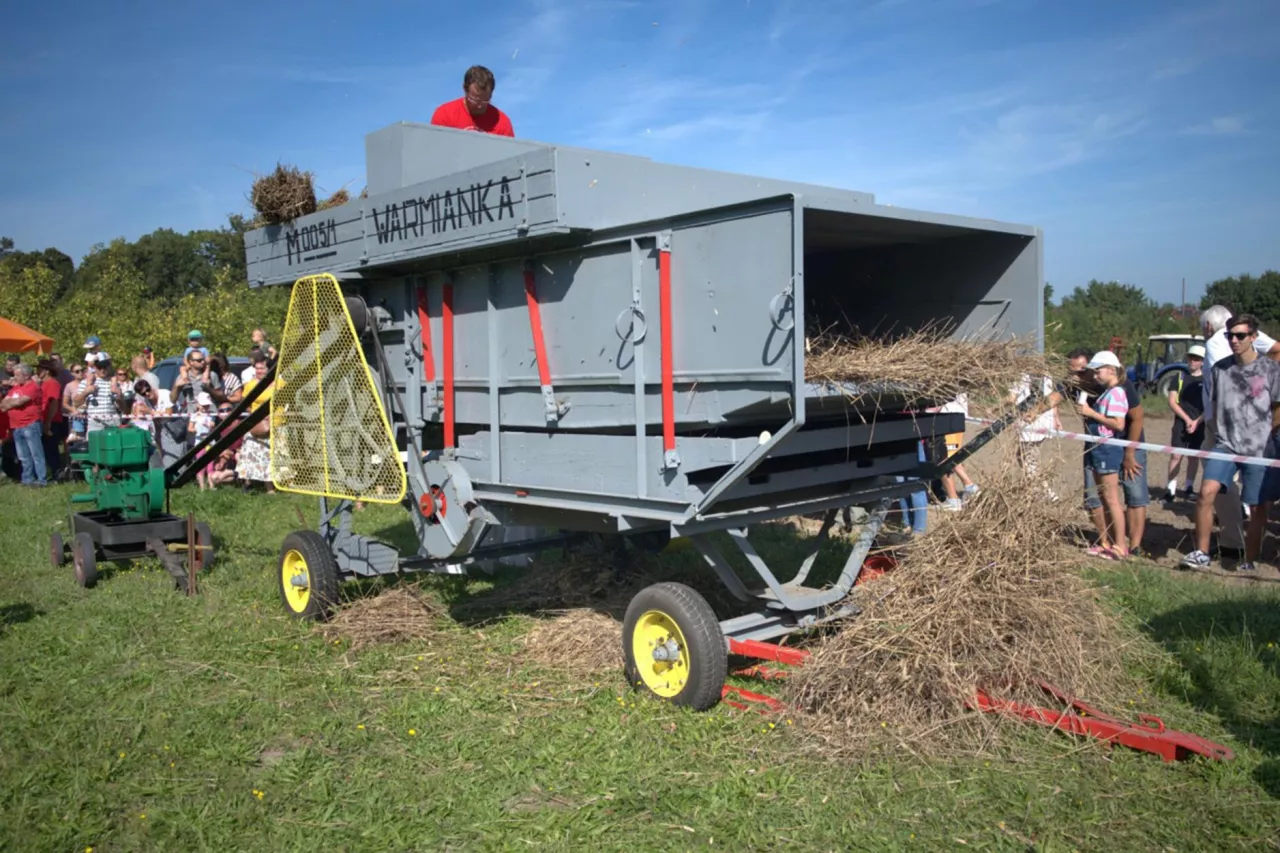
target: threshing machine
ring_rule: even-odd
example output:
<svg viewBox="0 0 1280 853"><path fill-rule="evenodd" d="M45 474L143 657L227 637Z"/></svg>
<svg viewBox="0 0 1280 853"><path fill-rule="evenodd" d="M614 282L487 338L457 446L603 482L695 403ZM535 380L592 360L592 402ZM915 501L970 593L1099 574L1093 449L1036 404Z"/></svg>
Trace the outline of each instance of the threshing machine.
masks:
<svg viewBox="0 0 1280 853"><path fill-rule="evenodd" d="M880 206L870 194L658 163L636 157L403 123L367 136L368 197L245 235L252 285L294 284L271 403L271 470L276 487L321 498L320 529L293 532L282 545L278 567L282 602L298 618L323 618L335 602L340 581L418 569L456 574L479 561L546 548L572 532L632 536L646 542L686 537L744 608L723 620L689 585L660 583L635 595L624 621L623 651L629 680L675 703L705 709L720 698L730 643L773 639L854 613L846 600L891 503L930 476L917 447L965 429L961 415L925 412L934 402L886 385L857 405L857 391L805 381L806 329L894 333L941 323L963 336L983 330L1037 336L1042 327L1042 247L1037 228ZM747 535L754 524L804 514L825 514L823 533L786 576L765 562ZM350 508L357 499L405 505L421 543L413 555L352 531ZM863 523L838 581L808 584L818 549L838 512L851 507ZM751 569L751 582L736 572L717 542L734 544Z"/></svg>

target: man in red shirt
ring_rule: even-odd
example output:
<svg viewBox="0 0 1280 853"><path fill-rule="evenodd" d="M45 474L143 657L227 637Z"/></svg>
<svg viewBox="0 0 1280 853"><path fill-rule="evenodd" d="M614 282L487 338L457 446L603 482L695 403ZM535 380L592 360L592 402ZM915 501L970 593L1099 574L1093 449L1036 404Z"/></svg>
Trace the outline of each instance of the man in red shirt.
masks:
<svg viewBox="0 0 1280 853"><path fill-rule="evenodd" d="M21 481L23 485L42 487L47 486L45 460L42 442L42 422L43 400L40 385L33 380L31 366L19 362L14 371L15 383L0 402L0 410L7 412L21 467Z"/></svg>
<svg viewBox="0 0 1280 853"><path fill-rule="evenodd" d="M45 359L37 362L37 377L41 386L42 398L42 441L48 478L56 480L63 467L60 446L66 437L66 425L63 419L61 402L62 394L62 386L58 378L58 365L51 359Z"/></svg>
<svg viewBox="0 0 1280 853"><path fill-rule="evenodd" d="M441 105L434 112L431 121L433 125L514 137L513 127L508 117L489 102L496 82L490 69L478 65L470 67L465 74L463 83L464 97Z"/></svg>

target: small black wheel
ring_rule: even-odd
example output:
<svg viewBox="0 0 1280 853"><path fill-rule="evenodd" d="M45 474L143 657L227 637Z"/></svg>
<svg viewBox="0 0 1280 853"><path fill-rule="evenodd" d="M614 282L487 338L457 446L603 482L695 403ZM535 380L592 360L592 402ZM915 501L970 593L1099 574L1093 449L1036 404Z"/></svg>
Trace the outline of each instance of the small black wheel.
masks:
<svg viewBox="0 0 1280 853"><path fill-rule="evenodd" d="M98 577L96 566L96 544L90 534L86 532L80 532L75 535L72 548L75 577L77 584L85 588L91 588L96 584Z"/></svg>
<svg viewBox="0 0 1280 853"><path fill-rule="evenodd" d="M292 532L285 539L281 548L278 569L281 599L287 612L295 618L310 621L322 621L328 618L338 601L339 576L336 562L326 540L316 531L305 530Z"/></svg>
<svg viewBox="0 0 1280 853"><path fill-rule="evenodd" d="M50 556L51 566L56 569L62 566L66 562L65 544L62 535L57 532L53 532L50 538Z"/></svg>
<svg viewBox="0 0 1280 853"><path fill-rule="evenodd" d="M631 601L626 612L622 632L626 676L631 684L674 704L705 711L720 700L727 673L727 644L713 610L700 594L684 584L665 582L645 587Z"/></svg>
<svg viewBox="0 0 1280 853"><path fill-rule="evenodd" d="M213 538L211 530L207 523L197 522L195 526L195 543L198 550L188 557L188 568L194 567L198 574L208 571L214 564L216 552L213 546Z"/></svg>

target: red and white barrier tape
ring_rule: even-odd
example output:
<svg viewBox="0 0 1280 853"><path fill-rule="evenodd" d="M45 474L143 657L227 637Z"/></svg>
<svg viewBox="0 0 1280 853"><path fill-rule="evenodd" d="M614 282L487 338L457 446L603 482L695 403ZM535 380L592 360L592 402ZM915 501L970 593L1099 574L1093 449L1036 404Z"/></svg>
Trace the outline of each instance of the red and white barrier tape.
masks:
<svg viewBox="0 0 1280 853"><path fill-rule="evenodd" d="M1089 443L1104 444L1121 447L1132 447L1153 452L1207 459L1213 459L1238 463L1280 468L1280 459L1233 455L1211 451L1198 450L1144 442L1139 442L1065 431L1011 425L1009 429L1020 429L1050 437L1062 438ZM967 417L966 421L987 426L995 422L991 420Z"/></svg>

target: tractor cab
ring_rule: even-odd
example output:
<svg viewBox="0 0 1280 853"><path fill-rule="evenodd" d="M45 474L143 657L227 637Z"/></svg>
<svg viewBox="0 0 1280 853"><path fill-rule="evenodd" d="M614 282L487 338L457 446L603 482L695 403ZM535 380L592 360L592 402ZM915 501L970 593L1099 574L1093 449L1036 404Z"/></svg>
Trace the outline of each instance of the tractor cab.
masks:
<svg viewBox="0 0 1280 853"><path fill-rule="evenodd" d="M1164 396L1177 385L1178 379L1188 374L1187 352L1191 345L1199 344L1203 346L1204 338L1200 335L1174 333L1149 336L1145 350L1140 351L1138 361L1126 371L1128 376L1140 393L1155 393Z"/></svg>

